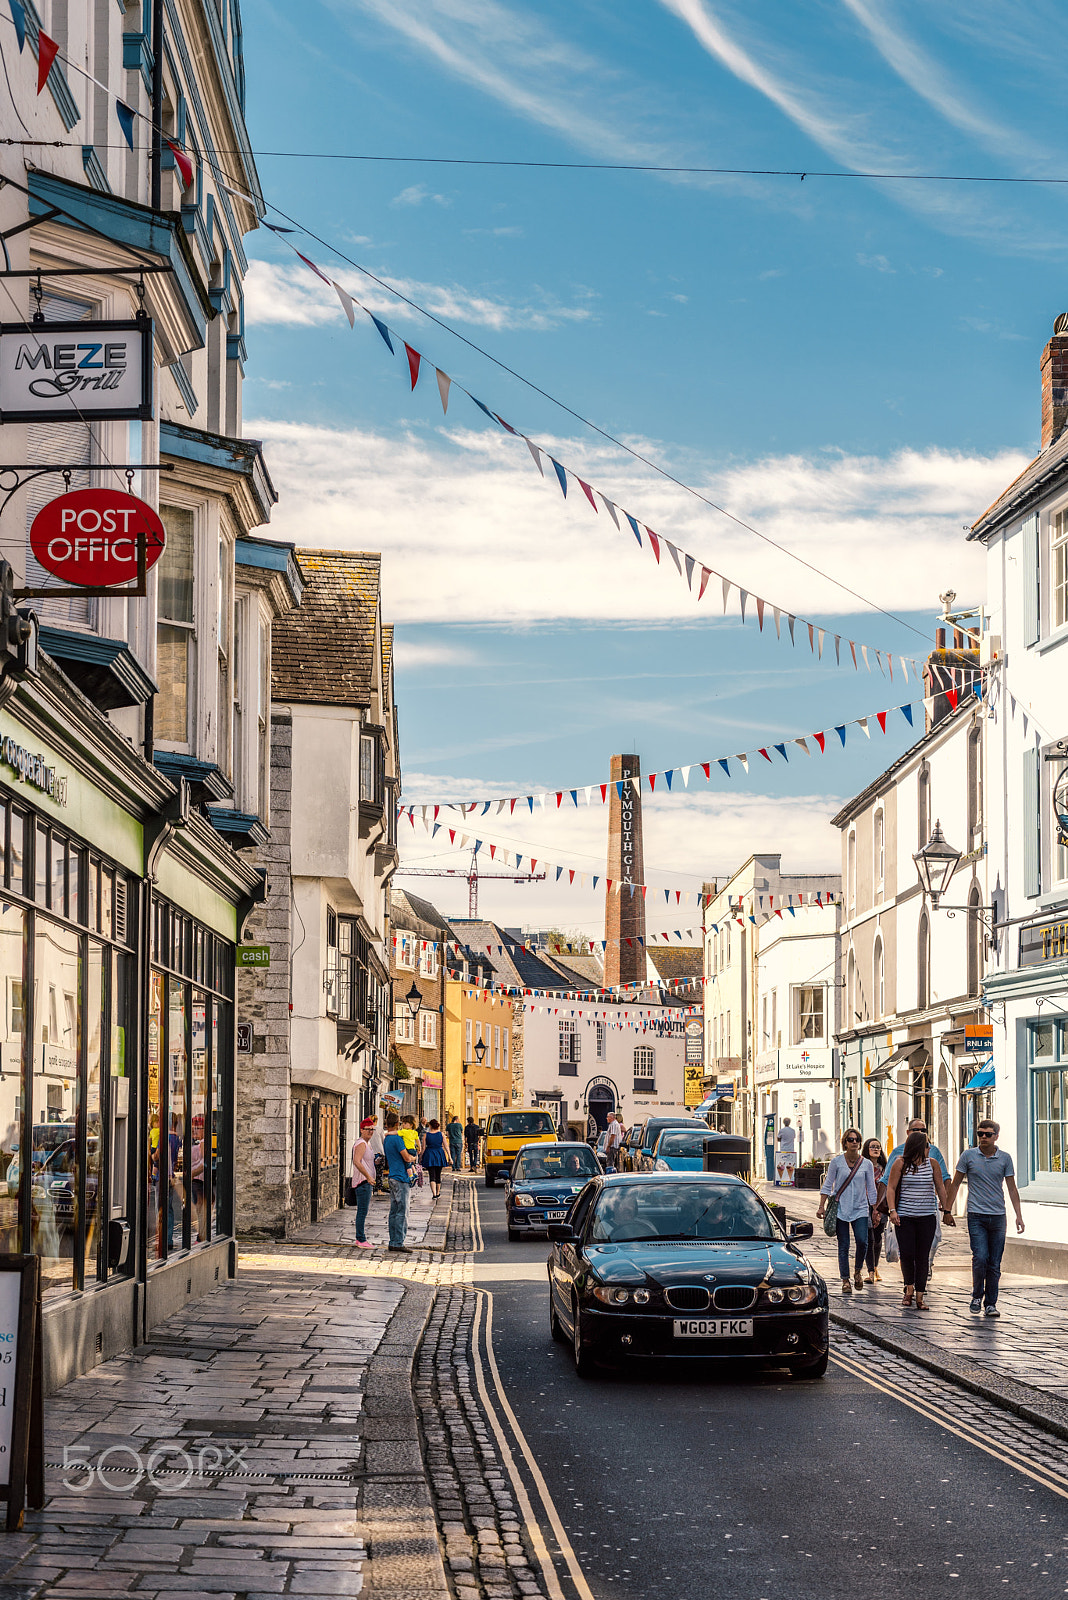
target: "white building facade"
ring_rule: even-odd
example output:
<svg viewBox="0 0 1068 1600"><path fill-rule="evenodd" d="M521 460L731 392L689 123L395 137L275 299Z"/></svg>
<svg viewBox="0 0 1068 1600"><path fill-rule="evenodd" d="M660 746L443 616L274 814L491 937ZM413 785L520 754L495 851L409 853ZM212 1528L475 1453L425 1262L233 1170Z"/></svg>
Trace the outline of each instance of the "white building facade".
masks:
<svg viewBox="0 0 1068 1600"><path fill-rule="evenodd" d="M609 1112L621 1112L627 1127L656 1114L687 1116L684 1091L685 1015L680 1009L655 1005L620 1006L562 996L523 1001L522 1042L524 1070L524 1104L552 1108L559 1125L585 1139L590 1115L603 1128Z"/></svg>

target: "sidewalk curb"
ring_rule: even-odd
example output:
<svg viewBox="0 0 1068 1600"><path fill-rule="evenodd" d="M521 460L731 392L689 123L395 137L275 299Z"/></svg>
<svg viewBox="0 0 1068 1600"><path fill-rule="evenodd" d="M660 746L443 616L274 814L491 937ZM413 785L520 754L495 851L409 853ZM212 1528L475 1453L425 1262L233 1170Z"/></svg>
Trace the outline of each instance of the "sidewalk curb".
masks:
<svg viewBox="0 0 1068 1600"><path fill-rule="evenodd" d="M448 1600L450 1591L443 1563L436 1513L424 1462L413 1390L414 1362L438 1292L435 1286L407 1283L384 1337L369 1364L364 1392L365 1472L357 1515L368 1546L363 1593L371 1600ZM412 1250L442 1250L452 1211L454 1188L450 1182L448 1200L428 1226L424 1240Z"/></svg>
<svg viewBox="0 0 1068 1600"><path fill-rule="evenodd" d="M918 1348L917 1342L908 1335L897 1335L832 1309L830 1313L830 1321L890 1352L911 1361L937 1376L992 1402L1034 1426L1063 1439L1068 1439L1068 1405L1017 1381L1003 1377L973 1363L937 1353L923 1340L924 1349Z"/></svg>

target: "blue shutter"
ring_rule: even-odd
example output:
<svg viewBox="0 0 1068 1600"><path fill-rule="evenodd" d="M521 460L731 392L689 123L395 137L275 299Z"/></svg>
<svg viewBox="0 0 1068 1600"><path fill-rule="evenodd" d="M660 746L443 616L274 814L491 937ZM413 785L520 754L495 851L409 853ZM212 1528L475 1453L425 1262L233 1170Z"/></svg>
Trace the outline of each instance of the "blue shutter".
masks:
<svg viewBox="0 0 1068 1600"><path fill-rule="evenodd" d="M1030 898L1040 894L1041 884L1040 859L1040 787L1041 755L1038 749L1030 749L1023 752L1023 893Z"/></svg>
<svg viewBox="0 0 1068 1600"><path fill-rule="evenodd" d="M1032 645L1038 641L1040 632L1039 585L1040 564L1039 559L1039 519L1037 513L1033 513L1022 523L1023 557L1022 564L1024 645Z"/></svg>

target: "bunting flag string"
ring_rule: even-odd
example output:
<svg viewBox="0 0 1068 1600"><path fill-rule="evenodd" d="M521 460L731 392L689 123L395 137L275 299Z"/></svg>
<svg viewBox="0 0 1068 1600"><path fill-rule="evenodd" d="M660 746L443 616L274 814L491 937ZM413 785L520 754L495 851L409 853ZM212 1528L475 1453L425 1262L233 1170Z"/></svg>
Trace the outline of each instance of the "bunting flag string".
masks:
<svg viewBox="0 0 1068 1600"><path fill-rule="evenodd" d="M729 779L737 776L731 765L735 763L748 775L750 759L760 758L775 766L771 749L788 765L791 746L811 758L810 740L825 755L828 733L834 732L844 748L849 728L857 727L870 741L872 721L884 736L888 731L888 719L893 711L900 712L909 728L916 729L915 711L922 706L925 714L932 711L940 695L932 695L867 714L821 731L789 737L756 750L701 760L635 777L590 784L567 784L558 789L521 795L463 800L429 802L421 809L438 821L441 811L452 811L466 817L488 815L492 807L499 816L507 806L510 816L517 806L526 806L531 815L536 804L558 810L567 805L578 807L580 794L584 794L586 805L607 803L609 790L614 787L621 799L624 787L639 789L644 781L650 792L680 793L676 785L681 778L681 789L689 789L690 774L697 768L711 784L711 767L718 766ZM955 669L972 681L970 688L950 689L948 693L953 711L970 692L983 699L982 679L971 669Z"/></svg>
<svg viewBox="0 0 1068 1600"><path fill-rule="evenodd" d="M641 548L646 541L658 567L661 563L661 547L667 550L676 574L693 593L693 574L698 568L701 575L697 603L702 600L709 578L718 576L722 585L724 615L733 589L738 593L741 622L745 623L747 601L754 601L759 631L763 634L765 608L774 613L777 638L781 638L780 617L786 615L792 644L796 649L795 626L799 621L807 631L811 654L822 661L827 630L752 593L652 529L552 455L548 449L530 438L436 366L443 413L447 411L448 396L452 388L458 388L488 419L525 444L543 479L545 474L542 456L548 459L565 500L570 480L578 485L594 514L599 511L598 500L608 512L617 529L621 529L618 514L621 510ZM406 352L412 390L416 386L420 362L426 358L352 294L333 283L344 307L348 301L363 310L376 327L391 354L395 353L392 337L397 338ZM895 658L907 683L909 668L918 679L922 670L915 659L861 644L860 648L866 669L871 672L870 650L881 672L892 680ZM323 280L326 275L286 239L299 259ZM842 635L833 634L836 665L841 665ZM846 638L854 670L859 670L856 657L857 642ZM273 229L281 235L292 230Z"/></svg>

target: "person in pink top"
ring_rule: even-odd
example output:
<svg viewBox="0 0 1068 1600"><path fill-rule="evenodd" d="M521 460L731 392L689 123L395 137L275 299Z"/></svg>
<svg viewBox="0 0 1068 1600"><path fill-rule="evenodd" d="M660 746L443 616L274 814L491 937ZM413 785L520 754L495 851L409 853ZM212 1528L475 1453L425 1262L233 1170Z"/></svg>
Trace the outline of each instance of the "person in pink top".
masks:
<svg viewBox="0 0 1068 1600"><path fill-rule="evenodd" d="M366 1222L375 1180L375 1166L374 1155L369 1142L375 1126L374 1118L365 1118L361 1124L359 1137L353 1147L351 1160L350 1181L355 1194L355 1236L357 1244L366 1248L374 1248L365 1236Z"/></svg>

